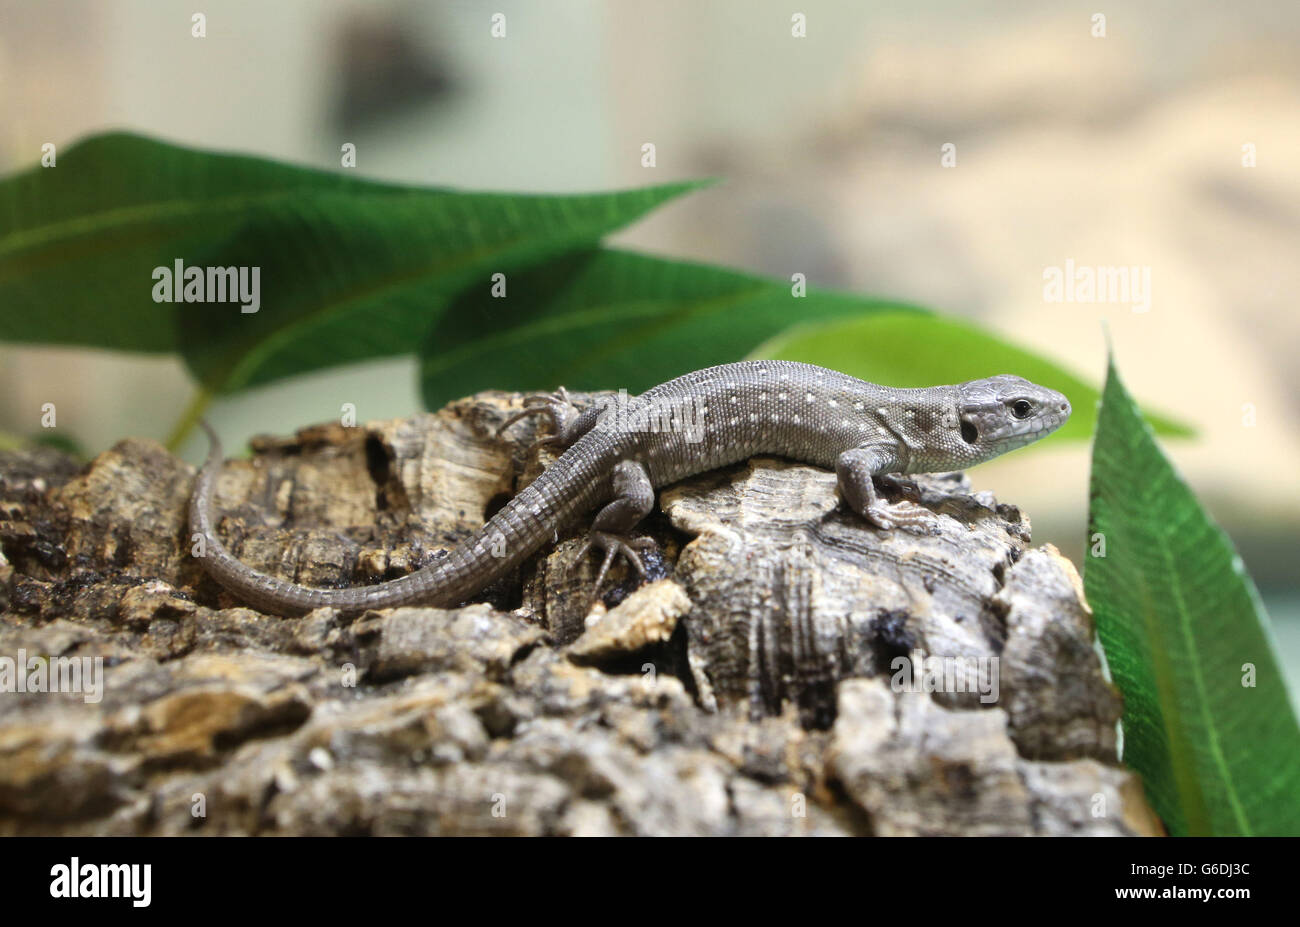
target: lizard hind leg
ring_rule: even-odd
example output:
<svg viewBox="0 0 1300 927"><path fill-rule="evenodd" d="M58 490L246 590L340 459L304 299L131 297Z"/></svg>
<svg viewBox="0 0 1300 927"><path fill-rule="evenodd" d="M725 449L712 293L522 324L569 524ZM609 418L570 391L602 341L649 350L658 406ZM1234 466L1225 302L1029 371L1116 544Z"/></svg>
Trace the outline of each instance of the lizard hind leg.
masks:
<svg viewBox="0 0 1300 927"><path fill-rule="evenodd" d="M603 551L605 555L593 586L594 595L599 595L605 577L616 556L621 554L644 580L646 573L638 551L655 548L654 541L648 537L632 538L628 534L652 510L654 503L654 490L648 474L640 462L624 460L614 466L612 477L614 498L600 510L593 522L590 532L572 562L577 563L593 548Z"/></svg>
<svg viewBox="0 0 1300 927"><path fill-rule="evenodd" d="M571 400L566 389L562 385L553 393L542 396L530 396L524 400L524 409L510 416L497 429L498 437L519 420L535 415L545 416L549 422L551 435L536 439L529 448L530 452L542 447L556 446L561 451L567 449L594 426L598 410L590 410L582 414Z"/></svg>

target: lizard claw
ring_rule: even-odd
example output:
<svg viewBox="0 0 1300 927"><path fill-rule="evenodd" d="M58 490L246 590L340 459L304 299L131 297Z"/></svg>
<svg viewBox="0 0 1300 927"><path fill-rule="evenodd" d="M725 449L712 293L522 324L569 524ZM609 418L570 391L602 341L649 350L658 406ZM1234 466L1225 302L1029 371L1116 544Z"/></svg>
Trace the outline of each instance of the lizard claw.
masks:
<svg viewBox="0 0 1300 927"><path fill-rule="evenodd" d="M524 409L507 418L497 429L498 437L515 423L533 415L543 415L547 417L553 433L550 438L540 440L533 445L535 447L544 443L557 443L550 439L559 437L564 431L573 407L566 389L562 385L552 394L541 396L530 396L524 399Z"/></svg>
<svg viewBox="0 0 1300 927"><path fill-rule="evenodd" d="M529 455L541 447L557 447L562 451L580 436L571 428L577 416L577 410L564 387L560 386L554 393L524 399L524 408L504 421L496 431L499 438L511 425L532 415L543 415L549 421L551 433L534 441L528 448Z"/></svg>
<svg viewBox="0 0 1300 927"><path fill-rule="evenodd" d="M604 552L604 557L593 585L594 596L598 596L606 575L616 556L621 554L636 571L643 581L647 574L638 550L654 549L657 545L651 537L629 538L601 531L592 530L575 555L569 566L576 566L589 551L596 548Z"/></svg>
<svg viewBox="0 0 1300 927"><path fill-rule="evenodd" d="M557 433L541 437L535 440L528 448L528 453L533 453L539 449L545 447L552 447L562 445L564 437L563 434Z"/></svg>
<svg viewBox="0 0 1300 927"><path fill-rule="evenodd" d="M888 505L882 502L878 502L868 507L862 513L865 520L870 524L883 530L898 528L919 535L933 535L937 533L935 526L930 522L930 511L920 506L900 504L896 505Z"/></svg>

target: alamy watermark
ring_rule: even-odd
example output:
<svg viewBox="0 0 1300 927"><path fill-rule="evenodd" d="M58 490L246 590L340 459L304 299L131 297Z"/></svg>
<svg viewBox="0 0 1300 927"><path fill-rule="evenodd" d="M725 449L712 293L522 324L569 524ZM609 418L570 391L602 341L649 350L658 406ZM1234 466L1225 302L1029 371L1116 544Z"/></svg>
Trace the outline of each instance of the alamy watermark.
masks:
<svg viewBox="0 0 1300 927"><path fill-rule="evenodd" d="M920 651L913 651L910 656L895 657L889 665L893 673L890 680L891 689L895 692L913 692L978 693L982 704L996 703L999 697L1000 670L998 657L926 656Z"/></svg>
<svg viewBox="0 0 1300 927"><path fill-rule="evenodd" d="M86 703L99 703L103 694L103 657L50 657L38 655L28 656L26 650L20 648L14 657L0 655L0 693L82 693Z"/></svg>
<svg viewBox="0 0 1300 927"><path fill-rule="evenodd" d="M688 443L698 443L704 439L704 416L709 412L707 407L701 400L689 396L665 397L652 402L640 397L630 397L624 388L609 401L595 426L597 430L619 434L636 433L662 433L681 434Z"/></svg>
<svg viewBox="0 0 1300 927"><path fill-rule="evenodd" d="M57 864L50 869L51 878L50 895L54 898L130 898L134 907L148 907L151 902L151 864L103 864L81 863L79 857L73 856L68 864Z"/></svg>
<svg viewBox="0 0 1300 927"><path fill-rule="evenodd" d="M153 269L152 278L155 282L152 291L153 302L181 303L238 302L242 312L250 315L260 310L260 267L237 266L215 267L185 266L182 259L174 260L174 267L158 266Z"/></svg>
<svg viewBox="0 0 1300 927"><path fill-rule="evenodd" d="M1094 266L1076 265L1073 259L1067 259L1063 267L1049 266L1043 270L1043 298L1045 302L1098 303L1129 304L1135 313L1146 313L1151 307L1151 266L1102 265Z"/></svg>

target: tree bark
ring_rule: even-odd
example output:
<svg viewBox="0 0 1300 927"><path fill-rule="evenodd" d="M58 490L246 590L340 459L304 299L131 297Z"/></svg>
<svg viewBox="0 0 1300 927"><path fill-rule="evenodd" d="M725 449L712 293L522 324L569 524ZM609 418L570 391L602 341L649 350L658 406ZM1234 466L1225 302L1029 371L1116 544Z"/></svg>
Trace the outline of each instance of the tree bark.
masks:
<svg viewBox="0 0 1300 927"><path fill-rule="evenodd" d="M324 608L296 620L263 615L230 599L192 559L185 510L195 470L151 442L127 439L83 467L49 449L0 454L0 656L53 670L65 658L102 658L102 692L0 692L0 834L1159 834L1137 779L1115 759L1120 699L1103 675L1075 568L1051 547L1031 548L1029 520L953 474L919 478L931 534L875 531L837 502L833 473L764 458L667 488L643 529L660 543L643 586L620 565L602 600L591 607L595 563L570 564L584 526L565 526L551 547L459 609L395 608L349 617ZM302 429L294 438L254 440L252 458L228 461L218 483L219 533L248 565L314 586L380 582L420 567L475 528L549 461L526 454L531 425L494 435L521 395L487 392L408 420ZM965 659L939 692L900 682L899 668L929 656Z"/></svg>

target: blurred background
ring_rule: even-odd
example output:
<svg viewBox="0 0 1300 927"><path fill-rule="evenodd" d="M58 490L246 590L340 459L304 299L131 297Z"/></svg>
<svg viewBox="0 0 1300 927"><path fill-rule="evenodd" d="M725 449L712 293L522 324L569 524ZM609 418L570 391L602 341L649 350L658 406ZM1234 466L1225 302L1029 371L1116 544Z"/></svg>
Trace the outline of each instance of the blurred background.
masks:
<svg viewBox="0 0 1300 927"><path fill-rule="evenodd" d="M207 0L200 5L138 0L0 0L0 172L34 165L45 141L62 147L91 132L124 127L184 144L235 150L336 170L342 143L356 144L358 173L378 179L481 189L550 192L600 190L714 175L725 182L672 203L615 238L617 244L784 277L803 271L811 284L903 299L974 320L1101 383L1105 367L1105 322L1128 387L1144 403L1197 426L1200 437L1164 446L1241 551L1264 596L1293 686L1300 680L1300 368L1300 315L1300 5L1265 0L1042 4L956 0L862 4L851 0L660 0L652 5L574 0L470 2L377 0ZM34 434L43 402L56 403L61 430L94 454L130 433L163 439L194 391L179 360L0 344L0 432ZM396 359L309 376L219 400L209 414L231 447L257 432L289 432L355 402L360 420L410 415L420 409L414 361ZM1080 563L1086 523L1088 448L1080 444L1014 455L975 470L973 481L1031 514L1036 544L1051 541ZM1044 270L1074 264L1151 268L1150 306L1045 301ZM207 37L191 37L192 13L205 13ZM641 167L643 143L656 144L657 167ZM506 37L491 37L491 16L506 15ZM806 38L791 37L793 14L806 17Z"/></svg>

